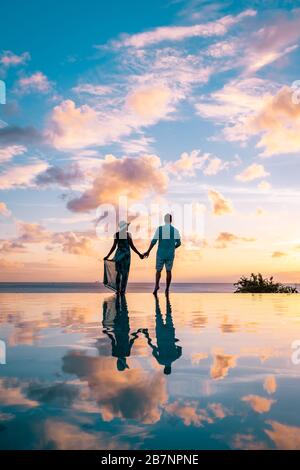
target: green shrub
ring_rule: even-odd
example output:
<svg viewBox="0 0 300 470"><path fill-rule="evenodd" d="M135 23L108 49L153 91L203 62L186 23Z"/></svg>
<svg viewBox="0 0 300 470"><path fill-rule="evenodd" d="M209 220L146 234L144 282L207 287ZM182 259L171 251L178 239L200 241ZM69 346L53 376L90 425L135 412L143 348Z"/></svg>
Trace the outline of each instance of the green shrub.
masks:
<svg viewBox="0 0 300 470"><path fill-rule="evenodd" d="M261 273L255 274L253 272L249 278L242 276L237 283L233 283L236 288L235 293L298 293L297 288L290 286L286 286L280 283L273 282L273 277L267 278L262 277Z"/></svg>

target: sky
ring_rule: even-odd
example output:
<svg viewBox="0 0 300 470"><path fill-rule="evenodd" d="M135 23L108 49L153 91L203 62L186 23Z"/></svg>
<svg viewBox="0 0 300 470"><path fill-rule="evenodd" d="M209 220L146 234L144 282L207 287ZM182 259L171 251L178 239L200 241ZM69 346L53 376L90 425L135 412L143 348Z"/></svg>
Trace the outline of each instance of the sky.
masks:
<svg viewBox="0 0 300 470"><path fill-rule="evenodd" d="M105 236L102 230L108 221L103 215L107 207L116 208L126 198L133 237L139 251L146 251L156 222L149 223L149 213L158 224L169 207L174 215L174 224L181 231L183 243L176 255L174 278L179 282L234 282L242 275L258 271L284 282L300 282L299 160L300 140L300 2L284 0L210 2L202 0L87 1L45 0L41 10L38 0L12 0L1 5L0 56L0 89L6 89L5 105L2 94L0 110L0 281L102 281L102 259L111 247L111 237ZM133 254L130 281L152 281L156 257L153 251L148 260L141 260ZM187 232L183 222L184 207L192 206L198 224Z"/></svg>

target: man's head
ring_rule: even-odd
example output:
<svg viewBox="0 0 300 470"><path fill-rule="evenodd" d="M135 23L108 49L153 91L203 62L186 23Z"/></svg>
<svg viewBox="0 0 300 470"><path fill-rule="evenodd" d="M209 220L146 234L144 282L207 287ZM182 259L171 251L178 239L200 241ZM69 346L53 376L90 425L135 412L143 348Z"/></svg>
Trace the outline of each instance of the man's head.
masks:
<svg viewBox="0 0 300 470"><path fill-rule="evenodd" d="M164 370L164 374L166 375L170 375L172 370L171 367L171 365L165 365Z"/></svg>
<svg viewBox="0 0 300 470"><path fill-rule="evenodd" d="M172 215L168 213L168 215L167 213L164 217L164 220L166 224L171 224L172 222Z"/></svg>

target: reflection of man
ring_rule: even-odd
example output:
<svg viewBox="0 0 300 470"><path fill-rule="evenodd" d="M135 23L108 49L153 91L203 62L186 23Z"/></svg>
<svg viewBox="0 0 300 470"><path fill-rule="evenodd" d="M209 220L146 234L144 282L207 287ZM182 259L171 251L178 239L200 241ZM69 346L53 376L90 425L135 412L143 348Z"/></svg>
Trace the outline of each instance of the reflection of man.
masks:
<svg viewBox="0 0 300 470"><path fill-rule="evenodd" d="M148 257L152 249L158 240L158 247L156 259L156 281L153 294L156 295L159 288L160 277L164 266L166 267L166 294L168 295L172 277L172 269L175 256L175 249L181 245L180 236L179 232L172 224L172 214L166 214L164 218L165 224L162 226L158 227L148 249L144 254L145 257Z"/></svg>
<svg viewBox="0 0 300 470"><path fill-rule="evenodd" d="M164 322L161 312L158 297L156 297L156 334L157 346L154 346L147 330L143 330L149 344L152 349L152 353L158 363L164 366L164 373L167 375L171 374L171 364L182 356L182 347L175 344L179 341L175 336L176 332L173 323L171 305L167 296L166 301L166 321Z"/></svg>
<svg viewBox="0 0 300 470"><path fill-rule="evenodd" d="M129 368L125 359L130 356L132 347L134 342L138 336L136 332L132 334L132 338L130 340L130 328L128 311L126 297L122 295L121 299L117 296L111 300L103 302L103 332L111 339L112 351L112 356L117 358L117 368L119 371L123 371L127 368Z"/></svg>

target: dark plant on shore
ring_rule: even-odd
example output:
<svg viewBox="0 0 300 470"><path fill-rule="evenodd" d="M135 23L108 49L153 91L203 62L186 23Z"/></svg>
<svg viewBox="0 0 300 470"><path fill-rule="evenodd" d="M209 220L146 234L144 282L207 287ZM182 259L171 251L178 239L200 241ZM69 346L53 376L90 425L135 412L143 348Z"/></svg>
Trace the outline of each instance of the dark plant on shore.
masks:
<svg viewBox="0 0 300 470"><path fill-rule="evenodd" d="M273 276L269 278L263 278L261 273L256 274L252 273L250 277L248 278L244 276L241 277L238 282L234 283L234 285L236 288L235 293L289 293L298 293L296 287L286 286L280 283L273 282Z"/></svg>

